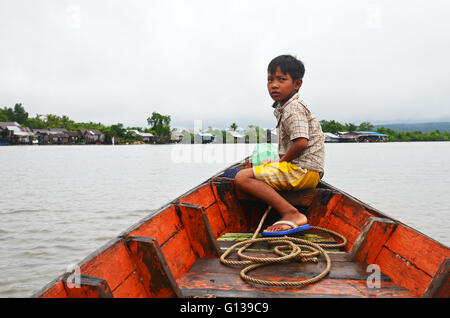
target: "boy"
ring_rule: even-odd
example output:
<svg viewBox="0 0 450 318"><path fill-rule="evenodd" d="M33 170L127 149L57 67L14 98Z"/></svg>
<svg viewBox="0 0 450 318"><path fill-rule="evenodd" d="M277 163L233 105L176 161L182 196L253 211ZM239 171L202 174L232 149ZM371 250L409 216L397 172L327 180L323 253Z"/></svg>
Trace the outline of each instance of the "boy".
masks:
<svg viewBox="0 0 450 318"><path fill-rule="evenodd" d="M238 198L253 197L264 201L278 211L281 215L281 219L262 232L263 236L285 235L308 229L309 225L306 217L280 195L277 191L287 190L292 191L316 187L324 173L324 136L319 122L299 97L298 92L302 84L302 79L305 71L303 63L291 55L281 55L272 60L268 66L268 79L267 86L270 96L274 101L274 114L277 119L277 128L279 139L279 161L267 162L249 169L244 169L238 172L235 179Z"/></svg>

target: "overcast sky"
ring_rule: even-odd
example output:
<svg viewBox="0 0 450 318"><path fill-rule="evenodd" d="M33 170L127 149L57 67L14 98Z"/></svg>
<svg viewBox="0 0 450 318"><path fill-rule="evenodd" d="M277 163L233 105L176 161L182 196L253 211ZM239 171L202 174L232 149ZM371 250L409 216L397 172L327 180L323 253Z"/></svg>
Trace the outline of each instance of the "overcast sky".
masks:
<svg viewBox="0 0 450 318"><path fill-rule="evenodd" d="M153 0L127 1L0 0L0 107L11 107L19 101L32 116L49 113L68 116L75 121L92 121L107 124L122 123L126 126L147 126L146 118L154 111L171 116L173 127L193 128L194 120L202 120L204 128L208 126L224 128L235 122L245 129L249 124L272 127L276 124L271 107L272 101L266 90L267 65L274 56L291 53L304 61L306 72L300 94L318 119L337 120L344 123L367 121L374 123L439 121L450 120L450 4L446 1L418 1L334 0L312 1L220 0Z"/></svg>

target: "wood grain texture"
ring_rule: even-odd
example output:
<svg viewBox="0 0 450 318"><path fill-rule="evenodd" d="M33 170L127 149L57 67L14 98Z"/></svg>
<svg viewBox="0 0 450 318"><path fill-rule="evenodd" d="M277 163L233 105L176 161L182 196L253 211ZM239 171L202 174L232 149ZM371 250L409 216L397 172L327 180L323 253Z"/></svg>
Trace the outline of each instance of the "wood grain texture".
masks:
<svg viewBox="0 0 450 318"><path fill-rule="evenodd" d="M190 271L177 280L184 297L215 295L217 297L334 297L414 297L412 293L390 281L388 277L384 276L380 283L380 288L376 289L368 288L365 267L357 263L341 263L333 268L328 276L316 283L299 288L288 288L260 286L243 281L239 276L240 268L234 268L222 265L218 260L210 259L200 259L194 265ZM272 280L295 281L312 277L320 271L321 267L314 264L288 264L287 266L278 265L263 267L254 271L253 275L259 278Z"/></svg>

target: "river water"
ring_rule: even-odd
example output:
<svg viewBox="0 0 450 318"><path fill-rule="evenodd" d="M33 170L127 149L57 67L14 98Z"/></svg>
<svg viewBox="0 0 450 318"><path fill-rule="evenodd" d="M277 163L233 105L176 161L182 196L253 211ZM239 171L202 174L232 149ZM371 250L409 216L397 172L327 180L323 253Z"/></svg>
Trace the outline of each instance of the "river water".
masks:
<svg viewBox="0 0 450 318"><path fill-rule="evenodd" d="M255 146L251 144L239 144L219 145L202 145L58 146L24 146L0 147L0 297L28 297L89 254L158 208L202 182L219 171L250 154ZM447 161L450 156L450 143L442 142L417 143L326 144L326 172L323 180L356 197L392 217L409 225L443 244L450 245L450 168Z"/></svg>

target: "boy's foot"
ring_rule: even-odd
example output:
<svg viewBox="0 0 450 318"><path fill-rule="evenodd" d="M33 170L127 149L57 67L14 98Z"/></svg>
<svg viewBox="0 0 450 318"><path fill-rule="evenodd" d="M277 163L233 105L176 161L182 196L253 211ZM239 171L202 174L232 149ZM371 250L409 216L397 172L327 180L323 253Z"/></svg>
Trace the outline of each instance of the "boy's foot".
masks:
<svg viewBox="0 0 450 318"><path fill-rule="evenodd" d="M297 212L286 215L285 215L279 220L277 221L291 221L296 223L300 226L304 225L308 223L307 217L303 214L297 211ZM281 224L276 224L278 225L273 225L268 227L263 231L265 232L272 232L283 231L291 229L292 228L287 225Z"/></svg>

